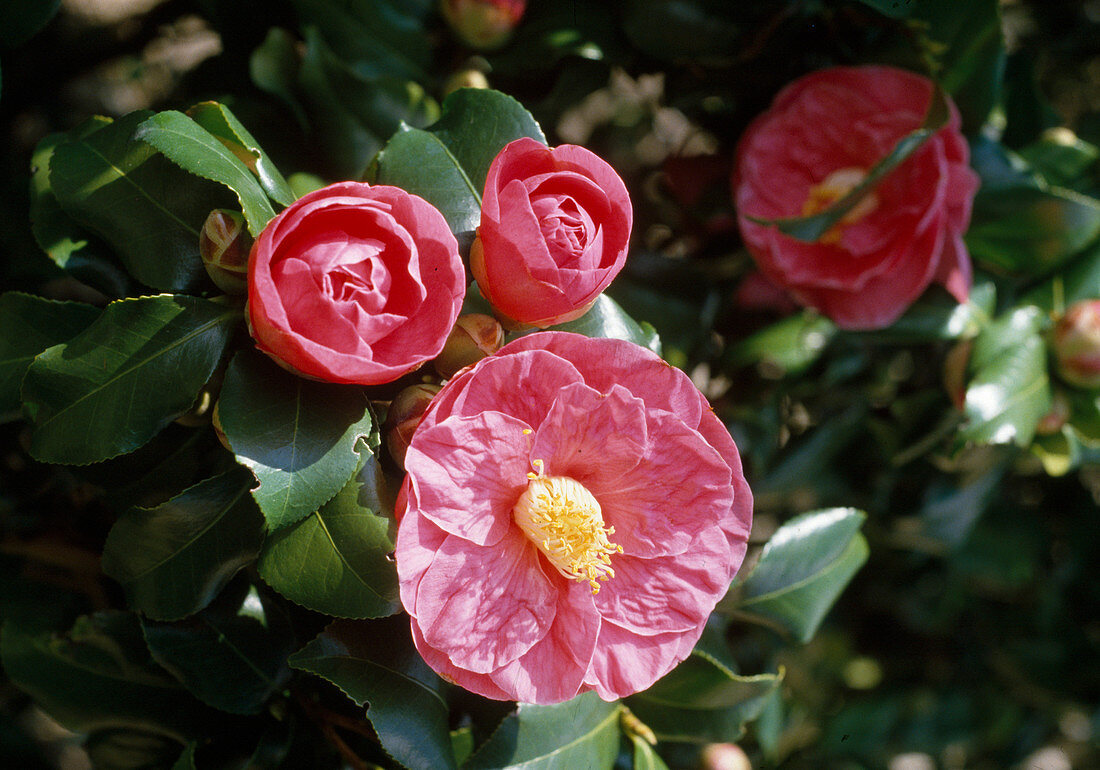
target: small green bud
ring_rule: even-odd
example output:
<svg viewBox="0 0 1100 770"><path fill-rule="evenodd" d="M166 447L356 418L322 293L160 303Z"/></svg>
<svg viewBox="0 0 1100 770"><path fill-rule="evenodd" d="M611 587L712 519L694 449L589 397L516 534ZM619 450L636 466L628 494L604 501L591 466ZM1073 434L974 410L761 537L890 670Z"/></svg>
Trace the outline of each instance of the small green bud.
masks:
<svg viewBox="0 0 1100 770"><path fill-rule="evenodd" d="M504 329L498 321L490 316L482 314L469 314L459 316L439 356L434 360L433 365L441 377L449 378L463 368L476 362L500 349L504 340Z"/></svg>
<svg viewBox="0 0 1100 770"><path fill-rule="evenodd" d="M414 433L433 398L441 389L440 385L420 384L408 387L399 392L390 405L384 428L385 439L388 450L397 464L403 468L406 454Z"/></svg>
<svg viewBox="0 0 1100 770"><path fill-rule="evenodd" d="M247 290L247 278L248 258L252 240L245 225L244 218L240 213L228 210L216 209L209 214L200 232L200 253L208 275L221 290L228 294L244 294Z"/></svg>

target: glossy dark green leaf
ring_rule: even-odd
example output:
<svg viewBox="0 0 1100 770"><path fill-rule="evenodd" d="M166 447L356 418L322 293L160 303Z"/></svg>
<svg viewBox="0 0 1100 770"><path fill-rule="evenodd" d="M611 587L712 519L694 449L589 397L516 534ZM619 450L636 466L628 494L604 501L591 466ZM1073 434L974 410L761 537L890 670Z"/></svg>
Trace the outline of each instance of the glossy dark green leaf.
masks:
<svg viewBox="0 0 1100 770"><path fill-rule="evenodd" d="M610 770L618 753L620 738L619 720L622 706L617 702L606 703L594 693L585 693L569 701L554 705L519 704L516 712L505 719L491 737L474 755L466 766L470 770L483 770L522 767L526 770L550 770L554 768L591 768L595 770Z"/></svg>
<svg viewBox="0 0 1100 770"><path fill-rule="evenodd" d="M1077 137L1073 132L1063 128L1058 128L1044 132L1039 139L1020 150L1020 156L1029 163L1034 170L1042 175L1050 184L1073 188L1090 169L1094 167L1100 157L1100 148ZM1089 186L1090 181L1084 183Z"/></svg>
<svg viewBox="0 0 1100 770"><path fill-rule="evenodd" d="M627 340L648 348L654 352L660 354L661 344L656 332L650 323L635 321L612 299L606 294L601 294L586 314L572 321L548 328L551 330L572 332L591 337L602 337Z"/></svg>
<svg viewBox="0 0 1100 770"><path fill-rule="evenodd" d="M968 538L974 526L993 501L1007 467L1002 463L960 486L941 484L930 486L927 491L925 500L919 512L922 534L954 548L961 546Z"/></svg>
<svg viewBox="0 0 1100 770"><path fill-rule="evenodd" d="M909 343L948 340L974 336L990 322L995 311L996 287L993 281L984 276L976 276L967 301L960 303L944 291L935 290L927 293L913 305L890 327L876 332L869 332L865 336L877 339Z"/></svg>
<svg viewBox="0 0 1100 770"><path fill-rule="evenodd" d="M1032 454L1039 458L1045 472L1052 477L1062 477L1079 466L1082 460L1082 445L1075 431L1068 426L1063 426L1059 431L1035 436L1029 448Z"/></svg>
<svg viewBox="0 0 1100 770"><path fill-rule="evenodd" d="M295 92L304 105L316 140L323 149L329 175L344 178L361 178L371 160L383 145L402 125L425 126L438 116L438 106L416 82L389 74L364 74L334 54L313 26L305 29L306 49L297 77Z"/></svg>
<svg viewBox="0 0 1100 770"><path fill-rule="evenodd" d="M255 350L240 351L228 367L217 410L223 431L238 460L252 470L260 485L252 492L272 531L300 522L334 497L346 484L360 463L355 444L370 433L372 424L366 396L361 387L317 382L294 376Z"/></svg>
<svg viewBox="0 0 1100 770"><path fill-rule="evenodd" d="M942 87L952 96L961 113L964 130L968 133L976 133L986 121L992 110L999 102L1005 65L1005 48L999 0L973 0L961 5L953 0L920 0L913 3L911 20L927 23L925 34L932 43L933 54L937 67L934 74Z"/></svg>
<svg viewBox="0 0 1100 770"><path fill-rule="evenodd" d="M1095 390L1088 390L1071 388L1066 390L1065 394L1070 406L1070 424L1080 440L1087 445L1093 447L1100 446L1100 393Z"/></svg>
<svg viewBox="0 0 1100 770"><path fill-rule="evenodd" d="M132 608L156 620L174 620L193 614L209 604L237 571L257 558L263 539L263 519L248 493L252 478L244 468L237 469L197 484L155 508L135 508L120 516L109 533L104 548L102 565L104 572L122 585Z"/></svg>
<svg viewBox="0 0 1100 770"><path fill-rule="evenodd" d="M280 27L271 27L267 32L264 42L254 50L249 59L250 76L257 87L279 99L292 111L303 131L308 130L308 121L304 107L296 92L300 57L297 51L297 42L293 35Z"/></svg>
<svg viewBox="0 0 1100 770"><path fill-rule="evenodd" d="M338 4L327 0L292 0L302 24L315 27L338 56L366 75L384 74L422 82L426 81L426 71L431 61L430 40L424 31L424 23L432 5L424 0L347 0Z"/></svg>
<svg viewBox="0 0 1100 770"><path fill-rule="evenodd" d="M387 495L376 486L384 481L377 471L377 457L369 454L362 470L329 502L303 520L269 535L259 562L260 576L273 588L288 599L316 612L344 618L373 618L389 615L398 610L396 569L388 557L393 550L392 521L374 509Z"/></svg>
<svg viewBox="0 0 1100 770"><path fill-rule="evenodd" d="M168 736L180 741L199 727L199 721L208 717L202 706L171 677L150 659L136 615L118 612L103 612L79 618L66 635L32 631L10 620L5 622L0 640L0 652L6 676L29 695L52 717L70 730L89 733L107 729L132 729Z"/></svg>
<svg viewBox="0 0 1100 770"><path fill-rule="evenodd" d="M782 674L766 674L744 677L738 675L709 654L696 649L688 658L647 690L628 699L628 705L638 718L653 730L659 740L706 743L735 741L742 735L745 723L758 716L768 697L780 685Z"/></svg>
<svg viewBox="0 0 1100 770"><path fill-rule="evenodd" d="M762 365L780 375L796 375L802 373L817 361L837 332L837 327L828 319L815 313L805 311L787 317L767 327L736 344L728 352L727 361L734 366Z"/></svg>
<svg viewBox="0 0 1100 770"><path fill-rule="evenodd" d="M195 752L198 745L194 742L190 742L182 751L172 766L171 770L197 770L195 762Z"/></svg>
<svg viewBox="0 0 1100 770"><path fill-rule="evenodd" d="M669 770L667 765L657 752L655 748L637 734L630 734L633 750L633 770Z"/></svg>
<svg viewBox="0 0 1100 770"><path fill-rule="evenodd" d="M221 141L185 114L172 110L154 114L138 126L135 137L153 146L185 171L224 185L235 193L240 203L250 231L256 237L275 213L258 181L247 164Z"/></svg>
<svg viewBox="0 0 1100 770"><path fill-rule="evenodd" d="M691 63L697 66L728 66L735 62L742 26L732 16L745 4L733 4L720 0L679 0L673 2L646 0L627 0L622 7L623 31L633 44L648 55L673 63Z"/></svg>
<svg viewBox="0 0 1100 770"><path fill-rule="evenodd" d="M26 294L11 292L0 295L0 414L20 409L20 388L25 373L35 356L52 346L67 341L86 328L99 316L101 309L83 303L54 301Z"/></svg>
<svg viewBox="0 0 1100 770"><path fill-rule="evenodd" d="M481 198L489 166L501 149L512 140L527 137L545 143L545 138L537 122L519 102L502 93L486 89L460 89L445 98L440 119L426 130L406 128L393 136L371 166L376 183L394 185L425 198L443 213L454 233L459 234L472 232L480 222Z"/></svg>
<svg viewBox="0 0 1100 770"><path fill-rule="evenodd" d="M284 206L290 205L297 197L270 158L262 149L256 140L225 104L209 101L193 105L186 114L232 151L256 176L268 197Z"/></svg>
<svg viewBox="0 0 1100 770"><path fill-rule="evenodd" d="M1078 301L1100 297L1100 243L1096 243L1077 256L1062 269L1024 296L1023 303L1035 305L1048 312L1063 313L1068 306Z"/></svg>
<svg viewBox="0 0 1100 770"><path fill-rule="evenodd" d="M443 683L423 661L413 647L407 617L401 616L381 621L335 621L305 647L292 655L288 661L292 667L321 676L338 687L359 706L367 706L367 714L385 750L409 770L439 770L456 767L448 725L448 707L442 693Z"/></svg>
<svg viewBox="0 0 1100 770"><path fill-rule="evenodd" d="M964 411L967 421L959 435L960 440L978 443L1029 445L1039 419L1049 411L1052 399L1047 366L1047 350L1041 332L1047 321L1043 313L1035 306L1024 306L1009 312L995 320L976 338L969 365L970 379L966 392Z"/></svg>
<svg viewBox="0 0 1100 770"><path fill-rule="evenodd" d="M178 761L180 753L180 745L179 741L157 734L138 730L124 729L103 729L88 735L83 742L83 748L92 767L98 770L132 770L136 768L167 768L171 762L175 766L174 760Z"/></svg>
<svg viewBox="0 0 1100 770"><path fill-rule="evenodd" d="M765 546L755 567L749 575L738 581L730 596L723 600L722 608L730 607L741 613L760 617L787 630L801 642L809 641L833 604L851 579L867 559L869 546L859 530L866 517L864 513L851 509L838 508L811 512L794 517L777 530Z"/></svg>
<svg viewBox="0 0 1100 770"><path fill-rule="evenodd" d="M904 18L910 15L915 5L921 0L861 0L859 1L887 16L894 18Z"/></svg>
<svg viewBox="0 0 1100 770"><path fill-rule="evenodd" d="M73 137L55 147L50 164L50 183L63 210L112 245L130 274L145 285L164 291L187 291L197 289L206 275L199 254L199 231L211 209L230 207L232 198L219 186L185 172L149 145L133 137L137 129L152 114L146 111L131 113L80 138Z"/></svg>
<svg viewBox="0 0 1100 770"><path fill-rule="evenodd" d="M239 714L254 714L262 711L267 700L284 686L290 673L286 666L286 659L296 646L289 619L278 605L252 589L243 596L225 597L187 621L173 624L143 621L144 634L153 658L200 700L223 711Z"/></svg>
<svg viewBox="0 0 1100 770"><path fill-rule="evenodd" d="M11 48L21 45L39 31L53 18L60 6L60 0L6 0L0 11L0 45Z"/></svg>
<svg viewBox="0 0 1100 770"><path fill-rule="evenodd" d="M880 160L869 170L863 181L842 197L819 213L807 216L770 220L748 217L756 223L766 227L774 226L782 233L801 241L813 242L819 239L858 205L875 187L881 180L915 153L926 141L947 124L950 114L944 92L936 86L933 91L928 110L920 126L901 138L889 154Z"/></svg>
<svg viewBox="0 0 1100 770"><path fill-rule="evenodd" d="M25 375L22 394L34 430L29 451L42 461L82 465L103 460L137 449L178 416L186 412L220 360L231 333L241 314L239 309L211 301L185 296L160 295L112 302L94 323L68 342L51 347L36 358Z"/></svg>
<svg viewBox="0 0 1100 770"><path fill-rule="evenodd" d="M132 281L117 258L102 240L78 223L60 207L50 181L50 163L56 146L84 132L90 132L109 123L107 118L91 118L68 135L61 133L51 134L42 139L35 148L31 161L30 208L31 229L35 240L53 262L79 280L113 298L125 296Z"/></svg>
<svg viewBox="0 0 1100 770"><path fill-rule="evenodd" d="M1064 188L1041 186L1037 188L1023 186L1002 189L980 190L975 199L971 225L965 237L967 246L974 259L995 268L1024 276L1037 276L1045 274L1061 266L1100 236L1100 201Z"/></svg>

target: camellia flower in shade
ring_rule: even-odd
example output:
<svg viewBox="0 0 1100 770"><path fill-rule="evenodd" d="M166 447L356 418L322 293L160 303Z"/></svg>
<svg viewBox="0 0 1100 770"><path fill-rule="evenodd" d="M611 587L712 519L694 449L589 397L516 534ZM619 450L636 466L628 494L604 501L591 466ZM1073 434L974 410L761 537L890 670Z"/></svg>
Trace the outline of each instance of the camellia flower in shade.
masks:
<svg viewBox="0 0 1100 770"><path fill-rule="evenodd" d="M258 347L282 365L308 377L339 383L377 384L393 381L439 354L462 307L466 281L456 241L441 213L426 201L395 187L346 182L328 186L302 197L270 221L251 248L248 275L248 324Z"/></svg>
<svg viewBox="0 0 1100 770"><path fill-rule="evenodd" d="M432 401L413 437L404 461L408 473L396 506L400 520L395 552L402 602L412 618L413 639L422 656L442 677L489 698L552 704L592 690L608 701L645 689L690 653L715 605L725 593L745 554L753 501L732 439L687 376L644 348L625 341L545 331L522 337L454 377Z"/></svg>
<svg viewBox="0 0 1100 770"><path fill-rule="evenodd" d="M632 210L625 184L607 163L583 147L568 144L552 148L525 137L507 144L493 161L487 174L478 236L471 251L471 269L481 291L499 314L521 325L544 327L574 319L584 314L622 268L626 258L632 222Z"/></svg>
<svg viewBox="0 0 1100 770"><path fill-rule="evenodd" d="M972 200L980 181L968 165L968 147L959 130L960 120L954 104L949 102L950 118L921 148L884 178L856 207L817 241L808 244L754 221L808 216L824 210L862 182L872 167L892 151L900 139L921 126L932 100L933 84L927 78L889 66L836 67L807 75L785 88L744 133L738 148L733 191L745 244L765 275L801 303L818 309L845 329L873 329L888 326L933 282L942 283L959 302L966 301L971 281L971 264L962 237L969 223Z"/></svg>

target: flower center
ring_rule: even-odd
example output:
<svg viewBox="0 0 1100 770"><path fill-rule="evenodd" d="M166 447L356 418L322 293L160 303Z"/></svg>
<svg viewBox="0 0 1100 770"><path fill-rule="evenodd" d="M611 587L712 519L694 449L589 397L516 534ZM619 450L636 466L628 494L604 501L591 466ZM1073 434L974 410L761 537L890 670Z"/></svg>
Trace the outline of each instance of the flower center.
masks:
<svg viewBox="0 0 1100 770"><path fill-rule="evenodd" d="M802 208L802 216L812 216L830 207L859 185L866 177L865 171L855 167L849 167L836 170L830 174L821 182L811 188ZM869 192L842 218L838 224L825 233L820 240L827 243L835 243L839 241L843 226L855 223L875 209L878 203L877 198L873 192Z"/></svg>
<svg viewBox="0 0 1100 770"><path fill-rule="evenodd" d="M512 510L516 524L564 577L588 582L594 595L599 592L599 582L615 576L610 564L611 554L623 552L621 546L611 543L608 538L614 534L614 527L605 528L599 503L583 485L570 477L531 474L529 483ZM536 465L541 471L541 462L536 461Z"/></svg>

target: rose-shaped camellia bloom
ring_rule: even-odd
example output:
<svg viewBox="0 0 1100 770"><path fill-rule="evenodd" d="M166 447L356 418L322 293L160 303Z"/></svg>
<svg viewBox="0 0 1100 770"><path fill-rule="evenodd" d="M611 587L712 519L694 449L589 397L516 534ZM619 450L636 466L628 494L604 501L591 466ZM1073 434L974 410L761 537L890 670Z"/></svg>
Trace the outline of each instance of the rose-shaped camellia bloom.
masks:
<svg viewBox="0 0 1100 770"><path fill-rule="evenodd" d="M305 376L337 383L379 384L394 380L439 354L460 311L465 291L465 277L456 241L441 213L426 201L395 187L343 182L307 194L270 221L251 248L248 273L248 316L251 332L259 348L281 364Z"/></svg>
<svg viewBox="0 0 1100 770"><path fill-rule="evenodd" d="M968 167L968 147L960 132L957 108L949 102L950 121L903 163L884 178L855 208L815 243L802 242L749 218L769 220L815 215L845 195L865 178L869 170L892 151L898 141L921 125L932 99L933 83L924 77L888 66L837 67L813 73L789 85L776 98L772 106L749 126L739 144L733 183L741 230L747 247L764 273L801 303L816 308L845 329L875 329L891 325L932 282L940 282L962 303L968 296L972 269L962 237L969 223L972 201L979 177Z"/></svg>
<svg viewBox="0 0 1100 770"><path fill-rule="evenodd" d="M525 137L507 144L492 162L486 180L478 237L471 252L471 269L481 291L499 314L513 321L542 328L571 320L583 315L621 269L626 259L633 214L625 184L606 162L582 147L567 144L552 148Z"/></svg>
<svg viewBox="0 0 1100 770"><path fill-rule="evenodd" d="M751 522L752 499L733 440L686 375L646 349L626 341L590 338L563 332L541 332L522 337L455 376L431 402L404 458L407 474L396 507L401 520L395 545L402 603L411 616L414 641L425 660L446 679L487 697L541 703L560 702L592 689L608 701L645 689L689 654L742 561Z"/></svg>

